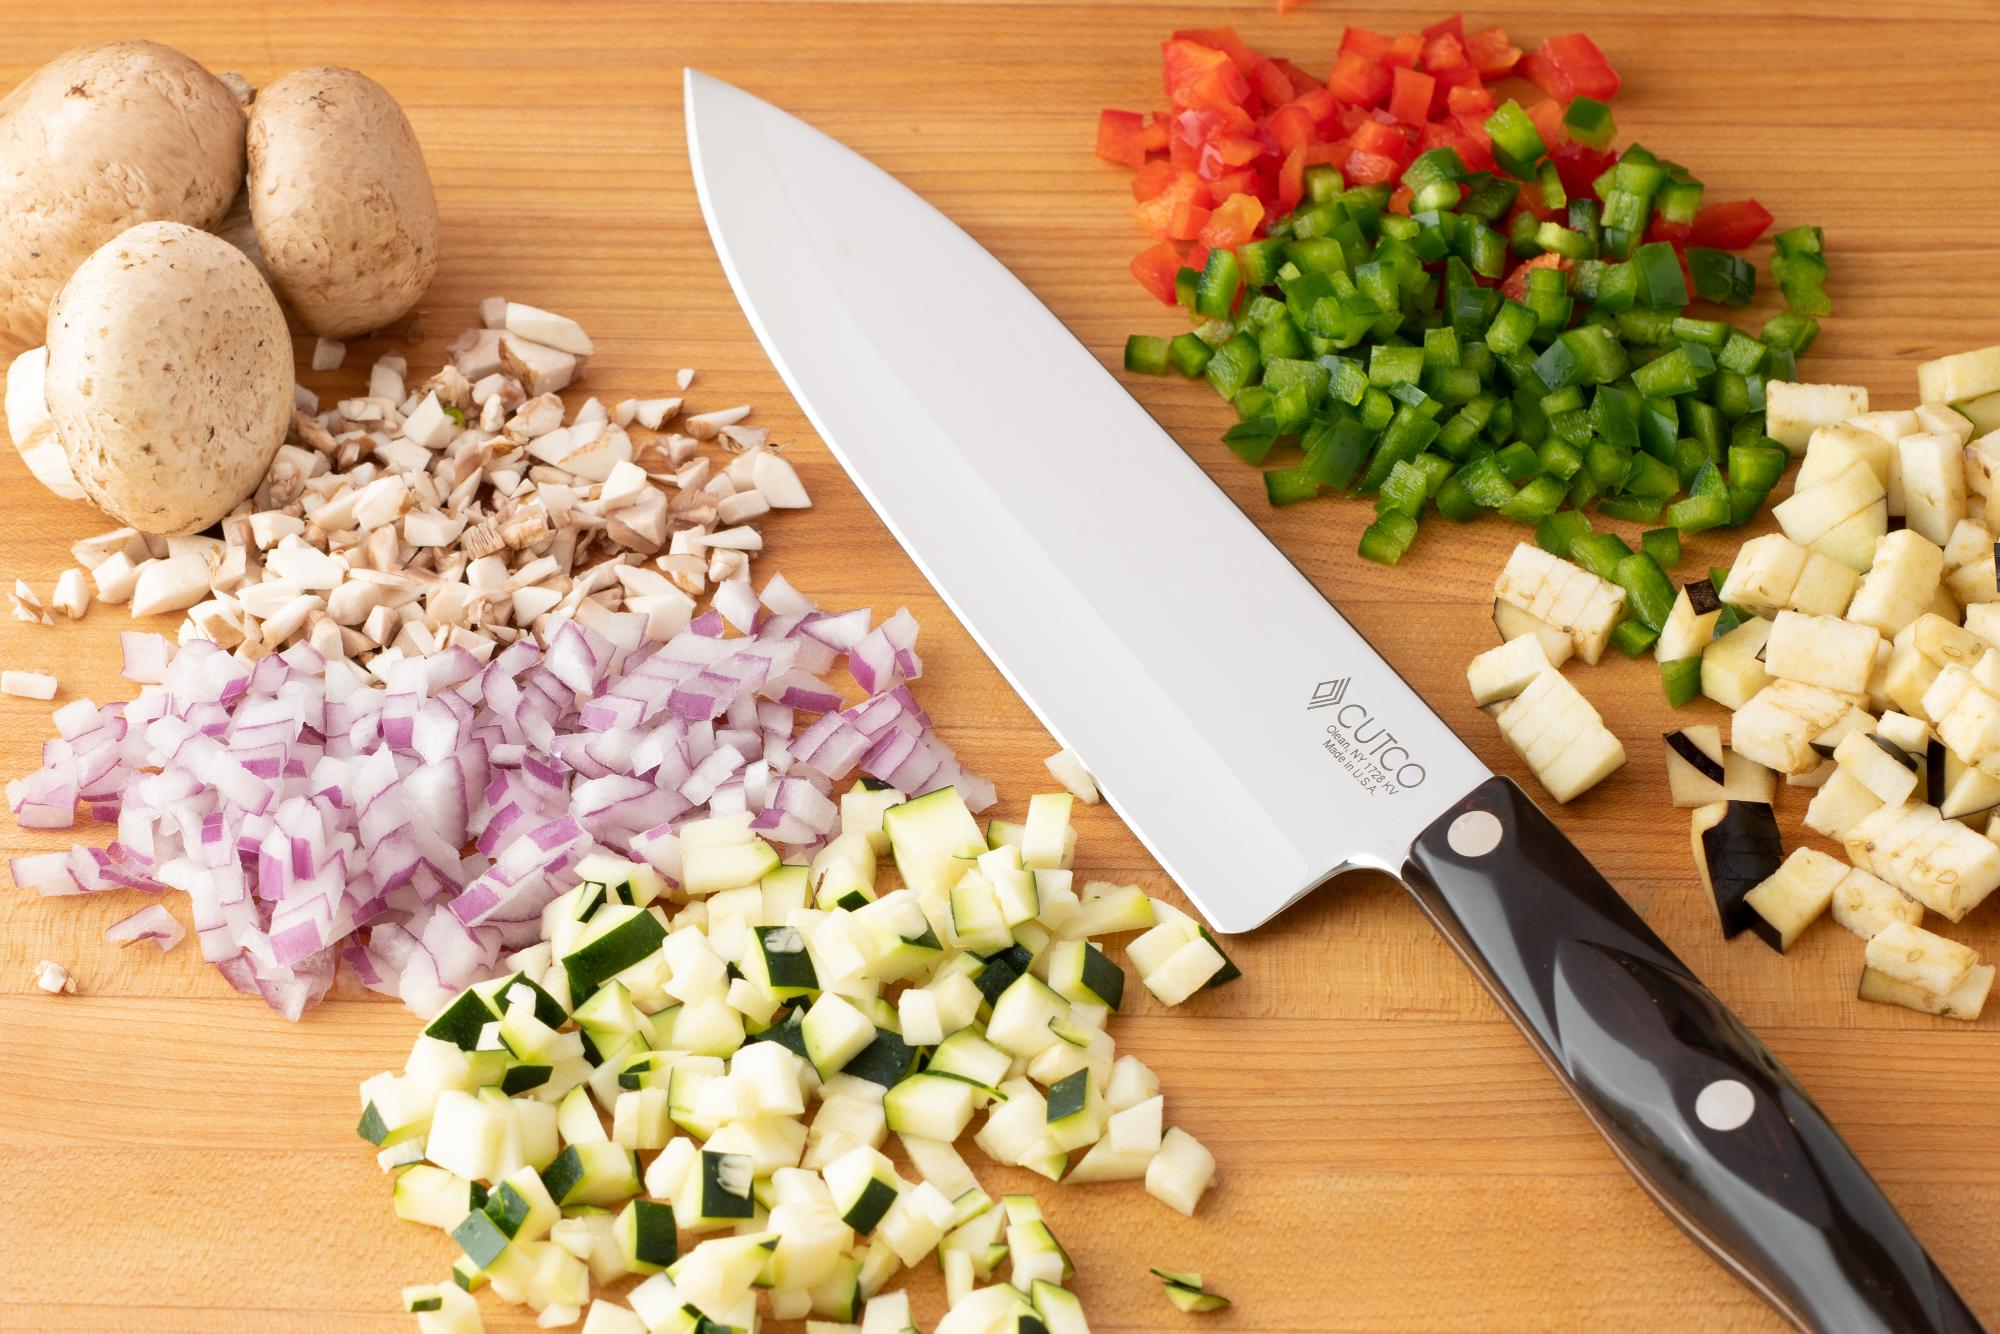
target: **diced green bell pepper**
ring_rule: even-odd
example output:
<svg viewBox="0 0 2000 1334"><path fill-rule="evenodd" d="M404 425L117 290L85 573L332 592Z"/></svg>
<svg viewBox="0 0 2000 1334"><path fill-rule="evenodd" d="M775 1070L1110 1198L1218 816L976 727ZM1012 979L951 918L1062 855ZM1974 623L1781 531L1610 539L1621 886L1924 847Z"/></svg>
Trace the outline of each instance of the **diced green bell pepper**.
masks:
<svg viewBox="0 0 2000 1334"><path fill-rule="evenodd" d="M1627 607L1633 617L1655 630L1663 629L1676 597L1676 589L1654 558L1642 551L1625 556L1618 563L1611 578L1627 592Z"/></svg>
<svg viewBox="0 0 2000 1334"><path fill-rule="evenodd" d="M1651 650L1658 638L1660 632L1636 620L1628 619L1614 627L1611 637L1612 646L1626 656L1635 658Z"/></svg>
<svg viewBox="0 0 2000 1334"><path fill-rule="evenodd" d="M1641 549L1648 555L1664 570L1671 570L1679 565L1681 554L1681 536L1678 530L1670 527L1650 530L1642 534Z"/></svg>
<svg viewBox="0 0 2000 1334"><path fill-rule="evenodd" d="M1524 180L1532 178L1536 164L1547 150L1544 142L1532 119L1517 101L1510 99L1498 107L1486 120L1485 127L1491 139L1495 162L1509 174Z"/></svg>
<svg viewBox="0 0 2000 1334"><path fill-rule="evenodd" d="M1214 355L1214 349L1193 333L1183 333L1173 337L1169 342L1167 356L1173 368L1180 374L1191 379L1201 375Z"/></svg>
<svg viewBox="0 0 2000 1334"><path fill-rule="evenodd" d="M1590 97L1580 95L1573 98L1564 115L1564 127L1571 139L1594 149L1603 150L1609 146L1617 132L1611 108L1606 103Z"/></svg>
<svg viewBox="0 0 2000 1334"><path fill-rule="evenodd" d="M1381 564L1393 566L1398 563L1414 540L1418 529L1418 521L1409 515L1399 512L1380 515L1362 534L1359 544L1359 554L1364 558Z"/></svg>
<svg viewBox="0 0 2000 1334"><path fill-rule="evenodd" d="M1550 514L1537 525L1536 542L1546 550L1560 558L1568 559L1573 541L1591 532L1589 521L1582 513L1572 510Z"/></svg>
<svg viewBox="0 0 2000 1334"><path fill-rule="evenodd" d="M1592 532L1573 539L1568 559L1600 578L1613 581L1618 563L1632 553L1628 545L1617 534Z"/></svg>
<svg viewBox="0 0 2000 1334"><path fill-rule="evenodd" d="M1168 339L1159 336L1135 334L1127 337L1124 353L1124 366L1128 371L1156 375L1164 374L1168 364Z"/></svg>

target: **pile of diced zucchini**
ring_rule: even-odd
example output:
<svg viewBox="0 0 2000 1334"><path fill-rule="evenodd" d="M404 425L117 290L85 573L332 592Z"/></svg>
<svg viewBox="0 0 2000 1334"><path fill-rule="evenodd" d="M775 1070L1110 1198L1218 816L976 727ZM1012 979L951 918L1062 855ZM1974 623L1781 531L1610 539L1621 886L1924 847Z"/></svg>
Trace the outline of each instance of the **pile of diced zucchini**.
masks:
<svg viewBox="0 0 2000 1334"><path fill-rule="evenodd" d="M1075 882L1069 794L1035 796L1022 823L977 824L953 788L916 798L864 781L843 797L841 831L808 866L783 865L742 816L710 817L648 845L649 865L594 855L576 865L577 883L543 911L541 942L508 957L505 975L466 989L430 1021L404 1069L363 1083L360 1131L392 1173L397 1216L449 1231L462 1252L449 1283L409 1289L405 1302L428 1334L458 1334L481 1327L470 1293L484 1286L557 1326L586 1316L588 1334L753 1331L764 1291L771 1316L857 1323L868 1334L913 1329L906 1293L887 1289L902 1270L937 1254L951 1305L938 1334L1085 1331L1070 1260L1032 1196L990 1197L954 1145L967 1131L989 1160L1069 1183L1135 1180L1178 1212L1191 1214L1214 1177L1214 1158L1187 1132L1167 1124L1158 1080L1137 1056L1117 1054L1108 1021L1125 1002L1126 971L1094 938L1138 932L1123 951L1155 998L1172 1005L1238 974L1204 926L1134 886ZM639 1275L621 1305L592 1291Z"/></svg>

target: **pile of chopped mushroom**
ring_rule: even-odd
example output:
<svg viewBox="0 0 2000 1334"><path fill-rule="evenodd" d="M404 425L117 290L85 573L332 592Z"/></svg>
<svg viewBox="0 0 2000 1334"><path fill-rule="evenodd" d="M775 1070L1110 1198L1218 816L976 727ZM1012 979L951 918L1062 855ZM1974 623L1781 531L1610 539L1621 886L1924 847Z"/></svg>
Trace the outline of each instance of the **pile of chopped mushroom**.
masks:
<svg viewBox="0 0 2000 1334"><path fill-rule="evenodd" d="M767 512L811 504L795 472L758 427L743 426L747 405L681 418L682 398L626 399L609 408L593 397L568 414L558 394L580 378L593 344L574 320L498 298L481 303L482 324L450 343L448 365L416 384L402 355L384 356L371 369L367 393L321 409L317 396L301 386L290 434L256 493L220 523L222 536L158 537L123 528L74 544L100 601L129 604L135 616L186 610L180 640L208 639L250 660L303 640L325 655L366 664L379 675L394 661L461 646L483 661L505 644L573 618L592 627L619 610L646 614L649 638L664 641L685 628L708 586L744 577L763 541L756 523ZM316 369L336 369L346 349L323 339L313 357ZM84 591L72 570L57 603L66 611ZM730 455L725 463L702 451L712 441Z"/></svg>

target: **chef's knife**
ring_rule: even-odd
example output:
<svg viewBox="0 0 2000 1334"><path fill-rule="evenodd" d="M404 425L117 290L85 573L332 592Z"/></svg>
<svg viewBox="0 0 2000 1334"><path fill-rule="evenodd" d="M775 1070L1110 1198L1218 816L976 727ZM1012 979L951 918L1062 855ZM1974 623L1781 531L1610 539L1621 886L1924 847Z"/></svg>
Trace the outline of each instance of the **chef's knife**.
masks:
<svg viewBox="0 0 2000 1334"><path fill-rule="evenodd" d="M1031 293L977 242L885 172L816 130L745 92L690 70L685 87L690 152L702 209L727 276L761 342L828 447L978 642L1052 732L1093 771L1107 799L1218 930L1252 929L1341 870L1371 866L1398 875L1658 1204L1700 1243L1797 1325L1816 1330L1975 1331L1979 1323L1797 1080L1690 972L1513 782L1492 774Z"/></svg>

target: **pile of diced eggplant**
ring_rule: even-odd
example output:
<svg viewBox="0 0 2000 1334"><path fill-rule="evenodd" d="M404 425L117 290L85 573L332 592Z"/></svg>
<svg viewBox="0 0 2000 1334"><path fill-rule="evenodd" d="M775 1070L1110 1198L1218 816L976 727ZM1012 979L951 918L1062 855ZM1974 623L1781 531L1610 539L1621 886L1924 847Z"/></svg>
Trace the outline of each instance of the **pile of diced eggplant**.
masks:
<svg viewBox="0 0 2000 1334"><path fill-rule="evenodd" d="M1730 567L1683 584L1654 646L1661 664L1698 662L1699 693L1732 711L1728 727L1691 724L1666 735L1666 765L1674 805L1692 810L1693 855L1727 937L1747 930L1783 952L1825 913L1867 943L1859 997L1964 1020L1978 1017L1996 973L1971 949L1924 928L1927 913L1958 924L2000 883L2000 479L2000 347L1927 363L1918 373L1925 404L1910 410L1868 411L1865 391L1822 385L1821 418L1785 442L1803 454L1792 495L1772 509L1781 530L1743 543ZM1568 801L1619 766L1624 754L1595 711L1556 671L1572 655L1594 664L1613 640L1627 590L1589 570L1525 543L1514 552L1496 587L1496 620L1508 642L1476 658L1468 674L1476 699L1494 710L1504 736L1558 801ZM1808 791L1804 827L1840 846L1845 860L1808 846L1786 850L1774 809L1780 786Z"/></svg>

